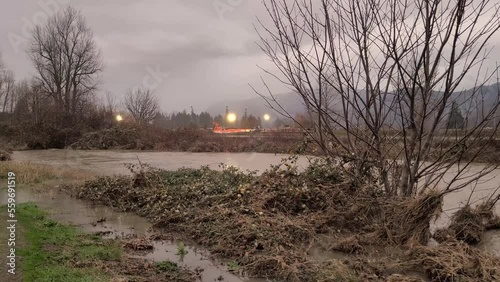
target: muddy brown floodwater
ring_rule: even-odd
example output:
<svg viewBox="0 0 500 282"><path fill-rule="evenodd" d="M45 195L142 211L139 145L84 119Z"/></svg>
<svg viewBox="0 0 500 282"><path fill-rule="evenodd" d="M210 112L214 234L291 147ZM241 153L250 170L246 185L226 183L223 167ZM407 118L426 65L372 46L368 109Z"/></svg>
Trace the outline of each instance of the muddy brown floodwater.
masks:
<svg viewBox="0 0 500 282"><path fill-rule="evenodd" d="M137 163L139 159L142 163L146 163L158 168L169 170L173 170L183 167L197 168L206 165L213 169L218 169L220 164L235 166L245 170L258 170L261 172L267 169L272 165L278 164L283 159L289 155L279 154L253 153L201 153L142 151L97 151L91 150L87 151L79 150L34 150L32 151L16 151L12 156L15 161L30 161L52 165L88 169L101 174L121 174L130 173L123 164L126 163ZM301 158L298 162L298 166L305 167L307 164L307 158Z"/></svg>
<svg viewBox="0 0 500 282"><path fill-rule="evenodd" d="M70 167L90 170L99 174L109 175L131 173L125 168L124 163L136 163L140 161L162 169L173 170L182 167L198 168L204 164L214 169L219 169L219 164L232 165L244 170L257 170L261 172L273 165L277 164L288 155L257 153L202 153L130 151L92 151L70 150L43 150L41 151L18 151L13 154L13 161L28 161L58 166ZM85 230L96 231L104 226L93 226L89 224L105 216L107 228L116 233L134 233L143 234L150 225L145 219L129 213L117 213L107 207L96 207L57 193L41 195L34 195L19 191L18 200L35 201L42 207L52 210L55 218L81 225ZM500 186L500 170L495 170L483 181L477 184L473 192L473 187L467 187L457 192L449 194L444 198L443 213L439 219L431 225L431 230L448 225L450 215L459 207L470 198L474 202L489 195ZM189 253L181 263L193 268L200 267L204 268L203 281L212 281L220 275L227 277L226 281L264 281L262 280L242 280L231 274L217 264L212 262L195 249L189 249ZM177 247L174 243L160 242L154 246L158 249L147 257L157 260L176 260L175 252ZM500 256L500 231L488 231L479 247ZM307 166L307 158L303 157L297 163L300 169ZM470 173L480 170L484 165L476 164L470 168ZM451 172L446 182L454 176ZM4 202L4 195L0 195L0 199Z"/></svg>

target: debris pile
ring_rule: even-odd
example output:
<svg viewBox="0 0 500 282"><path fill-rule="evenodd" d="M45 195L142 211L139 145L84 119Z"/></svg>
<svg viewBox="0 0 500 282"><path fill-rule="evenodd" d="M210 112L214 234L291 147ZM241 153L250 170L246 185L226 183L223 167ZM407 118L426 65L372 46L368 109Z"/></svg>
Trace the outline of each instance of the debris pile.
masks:
<svg viewBox="0 0 500 282"><path fill-rule="evenodd" d="M468 244L476 244L481 241L483 233L487 230L500 228L500 217L493 213L493 207L497 200L493 199L479 205L473 208L468 204L459 210L452 216L450 225L446 228L436 230L433 236L438 242L451 241L457 240L462 241Z"/></svg>
<svg viewBox="0 0 500 282"><path fill-rule="evenodd" d="M410 253L415 260L415 264L423 267L432 281L462 281L466 282L481 281L500 281L500 259L473 247L461 241L445 242L436 247L420 246L414 248Z"/></svg>
<svg viewBox="0 0 500 282"><path fill-rule="evenodd" d="M13 153L7 150L1 149L0 149L0 161L7 161L11 160L11 153Z"/></svg>
<svg viewBox="0 0 500 282"><path fill-rule="evenodd" d="M183 168L176 171L164 171L144 165L130 165L133 176L102 177L73 188L73 192L79 197L101 204L110 205L122 211L131 211L151 219L157 229L169 234L173 234L205 247L215 254L235 261L251 276L274 278L289 281L338 281L339 277L348 281L353 277L378 281L420 281L416 278L407 276L402 272L411 270L426 274L432 281L459 281L455 280L439 280L448 269L443 263L441 273L429 272L430 262L446 252L464 252L463 267L468 276L485 282L492 274L490 268L498 263L497 259L466 249L461 244L447 244L440 246L443 250L425 246L430 236L429 223L440 212L443 198L440 193L432 192L413 198L388 197L375 187L354 183L339 170L320 163L314 163L300 173L293 164L273 167L258 177L255 172L243 172L230 166L218 172L205 167L198 169ZM341 263L337 260L321 262L311 257L311 250L318 246L328 251L340 251L351 257L351 261L364 263ZM473 259L480 260L489 274L474 272L470 263ZM370 254L384 258L387 262L368 263ZM395 258L385 247L400 250L400 255Z"/></svg>

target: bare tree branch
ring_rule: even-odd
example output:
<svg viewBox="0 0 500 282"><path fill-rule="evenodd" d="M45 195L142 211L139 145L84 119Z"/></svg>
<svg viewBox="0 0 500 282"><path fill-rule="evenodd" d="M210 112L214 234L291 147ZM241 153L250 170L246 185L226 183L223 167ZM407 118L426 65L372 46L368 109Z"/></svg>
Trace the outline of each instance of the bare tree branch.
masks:
<svg viewBox="0 0 500 282"><path fill-rule="evenodd" d="M498 108L500 104L500 89L487 85L493 83L498 68L487 70L482 64L492 50L487 45L500 28L499 4L488 0L429 1L423 0L410 1L400 0L320 0L316 1L298 0L265 0L264 4L271 20L269 27L259 21L260 47L275 65L277 72L264 71L279 81L292 88L304 103L316 130L311 139L330 157L340 157L349 163L353 178L362 179L375 170L379 176L375 180L387 193L411 196L446 180L445 193L470 185L493 170L497 166L487 165L479 171L470 169L474 161L490 140L495 140L498 127ZM289 118L293 119L279 103L265 82L266 95L259 93L271 107ZM453 106L455 112L463 113L464 125L460 130L447 128ZM461 91L466 83L474 83L470 91Z"/></svg>
<svg viewBox="0 0 500 282"><path fill-rule="evenodd" d="M156 116L159 112L159 101L152 90L143 88L139 88L135 90L128 90L124 102L125 106L128 111L136 121L140 123L147 124L153 121Z"/></svg>

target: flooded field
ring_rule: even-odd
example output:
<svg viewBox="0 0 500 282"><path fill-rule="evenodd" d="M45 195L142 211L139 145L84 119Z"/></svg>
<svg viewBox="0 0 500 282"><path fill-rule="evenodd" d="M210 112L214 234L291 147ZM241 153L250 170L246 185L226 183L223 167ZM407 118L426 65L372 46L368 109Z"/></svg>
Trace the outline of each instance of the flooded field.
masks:
<svg viewBox="0 0 500 282"><path fill-rule="evenodd" d="M58 166L88 169L99 174L111 175L129 173L123 163L136 163L140 161L162 169L172 170L182 167L198 168L207 164L211 169L218 169L221 163L238 167L244 170L257 170L261 172L273 165L278 163L288 155L265 154L257 153L192 153L158 152L105 151L52 150L30 151L15 152L13 156L14 161L28 161ZM93 206L88 203L71 198L66 195L58 193L54 190L39 196L22 190L18 195L18 201L31 201L50 211L54 219L79 225L85 230L90 232L103 231L112 231L111 236L133 234L141 235L146 234L150 225L146 219L130 213L115 212L111 208L100 206ZM434 229L445 226L449 220L449 216L470 197L473 202L485 197L500 185L500 171L496 171L474 188L468 187L458 192L450 194L444 199L443 214L430 228ZM188 248L188 254L180 264L185 265L193 269L203 268L203 281L213 281L221 276L227 281L264 281L262 280L243 280L228 272L222 264L211 261L208 254L194 248ZM166 260L179 261L175 254L177 247L176 242L169 242L163 241L155 243L155 252L147 253L145 257L158 261ZM500 231L488 231L479 247L500 256ZM307 158L301 158L298 162L299 167L305 167L307 163ZM471 173L481 168L480 163L471 168ZM100 224L91 224L105 217L106 221ZM322 260L325 254L316 254L317 260ZM1 202L5 202L4 195L0 195Z"/></svg>
<svg viewBox="0 0 500 282"><path fill-rule="evenodd" d="M255 153L202 153L130 151L99 151L67 150L37 150L32 151L18 151L13 154L14 161L28 161L45 164L91 170L96 173L105 175L120 174L127 174L131 172L123 165L127 163L136 163L140 161L161 169L174 170L182 167L197 168L201 166L208 166L212 169L218 169L221 164L235 166L241 169L261 172L278 163L289 155L279 154ZM500 168L489 175L474 187L471 186L446 196L443 206L444 216L440 221L436 222L436 226L440 227L446 224L446 215L459 208L461 203L467 202L473 190L471 201L476 201L487 196L500 186ZM308 163L307 158L303 157L298 159L297 165L301 168L306 167ZM476 164L469 169L469 173L474 173L482 168L482 164ZM444 180L449 181L453 175Z"/></svg>
<svg viewBox="0 0 500 282"><path fill-rule="evenodd" d="M275 165L289 155L278 154L256 153L202 153L143 151L103 151L61 150L35 150L31 151L16 151L13 155L14 161L29 161L46 164L60 166L89 169L100 174L112 175L110 174L124 174L129 173L123 163L137 163L139 159L142 163L146 163L158 168L169 170L174 170L181 167L198 168L206 165L213 169L217 169L221 163L238 167L243 170L258 170L261 172L267 169L271 165ZM303 167L307 165L307 159L301 158L298 162L299 166Z"/></svg>

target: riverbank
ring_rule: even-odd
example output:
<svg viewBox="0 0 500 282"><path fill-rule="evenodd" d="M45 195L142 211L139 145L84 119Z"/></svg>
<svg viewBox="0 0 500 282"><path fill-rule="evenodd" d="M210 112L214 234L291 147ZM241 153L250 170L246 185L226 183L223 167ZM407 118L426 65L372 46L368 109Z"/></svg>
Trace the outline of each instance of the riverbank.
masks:
<svg viewBox="0 0 500 282"><path fill-rule="evenodd" d="M263 277L284 281L494 281L500 276L500 259L477 249L456 232L439 239L441 243L435 246L428 245L430 238L430 222L439 214L443 201L442 195L435 191L414 199L388 198L365 184L348 182L340 172L315 165L300 173L291 166L275 167L259 176L229 168L216 172L207 168L166 171L143 166L132 167L134 174L130 176L102 177L81 185L65 187L75 196L99 204L108 204L119 210L137 213L150 219L156 226L155 238L176 237L205 247L221 259L229 261L252 277ZM471 226L485 227L477 234L479 242L485 228L499 228L496 224L486 225L486 219L494 221L499 218L474 209ZM453 226L462 226L463 219L458 218Z"/></svg>
<svg viewBox="0 0 500 282"><path fill-rule="evenodd" d="M39 281L156 281L165 281L188 282L197 280L196 275L192 272L179 266L174 262L169 261L157 263L142 259L136 259L129 256L130 251L125 248L125 241L118 239L103 239L97 235L82 233L74 226L59 223L48 218L46 213L34 204L26 203L18 206L16 212L18 220L17 225L24 227L16 234L19 240L23 242L22 246L18 247L17 257L22 259L16 268L19 272L14 280L7 273L2 281L22 281Z"/></svg>
<svg viewBox="0 0 500 282"><path fill-rule="evenodd" d="M68 147L72 149L89 150L148 150L178 152L246 152L269 153L292 153L297 151L303 142L303 136L293 136L278 134L271 134L264 137L258 135L228 136L222 136L206 130L198 129L188 129L170 130L155 128L117 127L113 128L85 134L77 141Z"/></svg>
<svg viewBox="0 0 500 282"><path fill-rule="evenodd" d="M32 193L50 194L52 189L62 183L80 183L85 180L92 179L94 175L86 171L29 163L2 162L0 166L0 179L6 180L7 171L14 171L16 175L16 186L15 228L10 234L6 231L0 233L0 241L7 242L10 237L15 244L3 249L0 261L5 268L0 275L0 281L168 281L185 282L198 281L200 277L196 273L171 261L154 262L150 260L135 256L135 250L127 247L132 241L126 237L102 238L103 232L85 232L78 226L53 220L46 211L36 204L24 201L25 195ZM15 260L11 272L6 272L9 260L7 250L15 249ZM6 230L7 214L2 212L2 230ZM3 186L0 193L8 193ZM0 209L7 211L7 206L1 206Z"/></svg>
<svg viewBox="0 0 500 282"><path fill-rule="evenodd" d="M211 259L209 254L202 250L185 244L181 241L171 238L164 240L154 239L150 229L151 225L146 219L130 213L117 212L105 206L96 205L90 202L76 199L61 191L61 185L79 185L85 180L94 179L95 175L84 170L76 170L70 167L53 166L30 163L6 162L0 164L0 170L6 168L16 172L18 183L16 191L16 203L30 204L35 203L40 210L47 211L46 219L58 224L49 223L48 226L66 224L78 231L78 236L82 238L88 235L102 237L104 242L119 242L123 255L121 261L131 267L137 267L137 271L148 267L144 273L128 279L115 280L123 276L120 269L122 265L114 260L112 264L104 263L99 263L109 275L115 281L200 281L204 282L221 281L246 281L237 276L239 270L231 262L227 262L227 266ZM2 187L0 197L0 202L7 203L7 192ZM166 271L158 271L162 276L152 276L147 273L151 270L157 272L156 265ZM178 270L185 270L194 275L184 280L184 271ZM51 233L53 240L60 239L60 235ZM19 223L18 228L22 230L26 224L32 223ZM167 271L177 276L165 276ZM68 281L55 279L46 281ZM18 236L18 242L25 237ZM251 280L251 282L263 282L260 280ZM103 244L97 241L98 247ZM2 173L0 179L5 178ZM133 275L127 271L126 275ZM58 253L53 255L58 258ZM2 233L0 237L6 234Z"/></svg>

